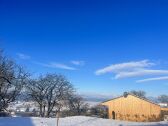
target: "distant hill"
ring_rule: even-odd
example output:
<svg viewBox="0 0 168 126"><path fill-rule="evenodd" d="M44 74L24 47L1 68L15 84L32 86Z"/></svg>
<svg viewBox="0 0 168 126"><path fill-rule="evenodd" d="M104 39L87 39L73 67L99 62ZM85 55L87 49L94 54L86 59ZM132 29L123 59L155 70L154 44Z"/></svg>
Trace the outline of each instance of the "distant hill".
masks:
<svg viewBox="0 0 168 126"><path fill-rule="evenodd" d="M102 102L112 98L114 98L114 96L112 95L96 94L92 93L84 94L85 93L81 94L80 94L84 99L85 101L98 102Z"/></svg>
<svg viewBox="0 0 168 126"><path fill-rule="evenodd" d="M87 94L80 94L84 99L85 101L90 102L95 102L99 103L116 97L118 96L110 95L97 94L93 94L89 93ZM157 97L149 96L148 95L147 99L155 103L158 103L158 101Z"/></svg>

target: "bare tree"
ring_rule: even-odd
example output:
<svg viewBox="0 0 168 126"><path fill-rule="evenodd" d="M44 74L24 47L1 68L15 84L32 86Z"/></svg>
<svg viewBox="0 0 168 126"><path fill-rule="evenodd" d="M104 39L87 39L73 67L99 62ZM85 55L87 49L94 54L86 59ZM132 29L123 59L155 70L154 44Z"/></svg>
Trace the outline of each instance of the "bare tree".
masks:
<svg viewBox="0 0 168 126"><path fill-rule="evenodd" d="M130 93L137 96L142 98L146 98L146 92L144 91L139 90L139 91L132 90L131 92L130 90Z"/></svg>
<svg viewBox="0 0 168 126"><path fill-rule="evenodd" d="M28 84L27 85L28 94L30 95L33 100L39 104L40 112L40 116L50 117L50 114L53 110L54 108L56 111L57 117L60 117L58 116L61 110L61 109L64 105L64 101L66 101L70 95L71 94L73 93L74 89L72 85L64 76L56 74L47 74L44 76L42 76L36 80L30 80ZM47 110L45 109L46 107L47 109Z"/></svg>
<svg viewBox="0 0 168 126"><path fill-rule="evenodd" d="M44 82L42 77L39 77L39 79L33 79L29 80L26 86L26 90L31 99L32 100L38 103L39 107L40 113L39 113L41 117L44 117L45 113L46 101L46 96L48 89L47 91L48 87L48 86L49 85Z"/></svg>
<svg viewBox="0 0 168 126"><path fill-rule="evenodd" d="M8 106L8 104L14 101L20 93L23 87L26 82L26 77L27 79L28 75L23 69L23 68L16 64L15 63L14 61L4 56L3 51L0 51L0 111L5 111Z"/></svg>
<svg viewBox="0 0 168 126"><path fill-rule="evenodd" d="M85 101L84 103L84 99L80 96L76 95L71 95L68 100L67 102L69 102L67 104L70 111L73 115L81 115L82 113L86 113L86 112L88 109L88 105Z"/></svg>
<svg viewBox="0 0 168 126"><path fill-rule="evenodd" d="M47 117L49 117L50 113L53 109L55 106L56 110L57 126L58 126L59 122L60 114L61 109L65 106L65 101L67 101L69 96L74 92L74 90L73 86L64 76L55 74L47 74L45 78L48 83L49 85L50 83L50 87L49 90L47 94L46 100L47 100L48 109L47 113Z"/></svg>
<svg viewBox="0 0 168 126"><path fill-rule="evenodd" d="M160 95L158 98L159 101L163 103L168 103L168 95Z"/></svg>
<svg viewBox="0 0 168 126"><path fill-rule="evenodd" d="M108 107L107 106L97 105L95 106L93 106L90 110L90 115L93 116L93 115L99 117L103 118L107 118L108 116Z"/></svg>
<svg viewBox="0 0 168 126"><path fill-rule="evenodd" d="M72 85L70 83L64 76L55 74L48 74L45 79L46 79L47 83L50 85L46 98L47 103L48 107L47 116L51 115L50 114L50 113L54 107L58 109L56 110L60 110L61 106L63 106L64 102L62 101L66 101L71 94L73 93L74 89Z"/></svg>

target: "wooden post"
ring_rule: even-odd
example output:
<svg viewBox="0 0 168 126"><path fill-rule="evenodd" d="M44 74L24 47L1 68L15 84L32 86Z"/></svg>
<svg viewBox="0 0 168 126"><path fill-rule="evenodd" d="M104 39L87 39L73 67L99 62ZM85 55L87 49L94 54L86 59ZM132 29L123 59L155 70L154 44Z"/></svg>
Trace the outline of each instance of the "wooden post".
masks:
<svg viewBox="0 0 168 126"><path fill-rule="evenodd" d="M56 115L57 121L56 126L59 126L59 110Z"/></svg>

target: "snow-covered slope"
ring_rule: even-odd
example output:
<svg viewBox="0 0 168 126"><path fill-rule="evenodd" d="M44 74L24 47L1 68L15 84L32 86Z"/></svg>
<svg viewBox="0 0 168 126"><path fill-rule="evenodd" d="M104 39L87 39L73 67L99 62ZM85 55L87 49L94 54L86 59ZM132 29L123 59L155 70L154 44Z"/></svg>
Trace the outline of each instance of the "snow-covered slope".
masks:
<svg viewBox="0 0 168 126"><path fill-rule="evenodd" d="M108 119L104 119L92 117L78 116L73 116L75 117L71 117L61 118L60 121L60 126L130 126L128 125L135 126L145 126L143 125L150 126L168 126L168 122L161 122L143 123L130 122L122 121L112 120ZM4 118L0 118L0 126L56 126L56 119L54 118L38 118L34 117L30 118L16 117L9 117Z"/></svg>

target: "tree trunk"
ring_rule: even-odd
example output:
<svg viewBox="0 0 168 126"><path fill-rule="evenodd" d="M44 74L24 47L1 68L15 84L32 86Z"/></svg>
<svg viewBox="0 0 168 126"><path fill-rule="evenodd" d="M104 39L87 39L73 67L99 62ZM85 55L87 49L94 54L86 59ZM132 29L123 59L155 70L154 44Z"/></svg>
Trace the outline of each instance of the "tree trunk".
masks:
<svg viewBox="0 0 168 126"><path fill-rule="evenodd" d="M52 106L48 105L47 111L47 115L46 115L48 119L50 117L51 109L50 107Z"/></svg>
<svg viewBox="0 0 168 126"><path fill-rule="evenodd" d="M43 107L43 117L45 117L45 104Z"/></svg>
<svg viewBox="0 0 168 126"><path fill-rule="evenodd" d="M59 116L60 112L58 111L57 110L56 117L57 119L56 126L59 126Z"/></svg>
<svg viewBox="0 0 168 126"><path fill-rule="evenodd" d="M48 109L47 112L47 116L46 114L47 118L51 117L50 116L49 117L50 113Z"/></svg>
<svg viewBox="0 0 168 126"><path fill-rule="evenodd" d="M40 114L39 112L41 118L42 116L42 105L40 105Z"/></svg>

